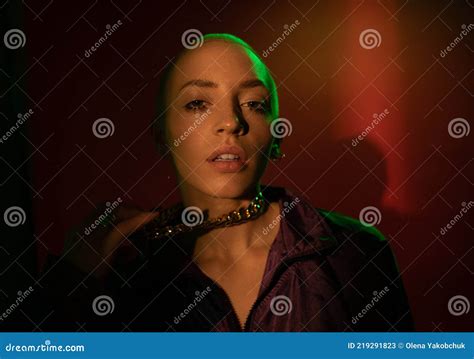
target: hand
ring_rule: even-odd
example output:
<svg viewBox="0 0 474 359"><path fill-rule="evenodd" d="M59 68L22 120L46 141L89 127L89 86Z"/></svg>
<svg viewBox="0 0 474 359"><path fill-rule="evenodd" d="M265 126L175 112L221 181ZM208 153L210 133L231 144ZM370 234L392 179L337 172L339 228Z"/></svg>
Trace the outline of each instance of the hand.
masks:
<svg viewBox="0 0 474 359"><path fill-rule="evenodd" d="M102 280L106 278L110 271L117 257L117 252L125 247L129 247L128 253L137 254L127 237L132 233L158 216L159 212L146 212L133 207L122 205L114 209L112 213L105 216L107 213L105 205L102 205L89 216L85 223L77 229L71 231L66 240L63 252L64 259L71 263L84 272L90 273L95 277Z"/></svg>

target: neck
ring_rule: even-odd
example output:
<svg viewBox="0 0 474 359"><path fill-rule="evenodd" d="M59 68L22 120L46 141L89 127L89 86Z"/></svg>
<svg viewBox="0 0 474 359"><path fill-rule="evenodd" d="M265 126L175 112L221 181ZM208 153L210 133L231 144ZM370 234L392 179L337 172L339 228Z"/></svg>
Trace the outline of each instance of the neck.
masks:
<svg viewBox="0 0 474 359"><path fill-rule="evenodd" d="M251 248L260 248L268 250L279 228L279 225L269 230L268 226L278 215L280 210L278 202L267 203L267 210L262 214L256 218L243 223L228 227L214 229L198 237L195 243L194 252L195 256L214 258L237 258L247 251ZM241 208L247 208L252 200L255 198L261 189L260 184L235 197L227 198L212 196L185 186L181 188L181 193L184 207L195 206L199 208L203 211L207 211L208 218L214 218Z"/></svg>
<svg viewBox="0 0 474 359"><path fill-rule="evenodd" d="M185 187L181 189L181 195L184 208L194 206L200 208L203 212L207 212L208 218L214 218L238 209L241 208L247 208L252 200L255 198L260 191L260 185L257 186L248 190L237 196L229 198L213 196L191 188Z"/></svg>

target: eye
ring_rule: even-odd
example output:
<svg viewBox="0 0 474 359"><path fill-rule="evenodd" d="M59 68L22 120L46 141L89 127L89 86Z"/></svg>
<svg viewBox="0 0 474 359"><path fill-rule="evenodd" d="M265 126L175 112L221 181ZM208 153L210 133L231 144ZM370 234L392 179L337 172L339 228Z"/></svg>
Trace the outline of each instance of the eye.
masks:
<svg viewBox="0 0 474 359"><path fill-rule="evenodd" d="M205 101L203 100L193 100L185 105L185 108L188 110L199 110L205 108Z"/></svg>
<svg viewBox="0 0 474 359"><path fill-rule="evenodd" d="M242 104L240 105L246 107L247 107L253 111L260 113L266 114L266 113L270 112L270 109L267 101L263 100L265 101L249 101Z"/></svg>

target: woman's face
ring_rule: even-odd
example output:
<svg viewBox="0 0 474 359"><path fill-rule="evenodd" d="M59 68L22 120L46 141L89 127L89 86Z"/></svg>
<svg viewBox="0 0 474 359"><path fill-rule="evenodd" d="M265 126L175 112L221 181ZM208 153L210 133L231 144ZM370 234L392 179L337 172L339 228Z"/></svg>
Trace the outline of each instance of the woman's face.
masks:
<svg viewBox="0 0 474 359"><path fill-rule="evenodd" d="M185 191L197 190L208 195L223 198L237 198L254 190L265 170L273 141L269 127L272 119L270 105L270 93L268 89L268 75L264 66L255 56L249 56L244 48L239 45L219 40L212 40L204 43L202 47L188 51L178 60L168 83L167 102L168 108L165 124L165 137L169 147L180 185Z"/></svg>

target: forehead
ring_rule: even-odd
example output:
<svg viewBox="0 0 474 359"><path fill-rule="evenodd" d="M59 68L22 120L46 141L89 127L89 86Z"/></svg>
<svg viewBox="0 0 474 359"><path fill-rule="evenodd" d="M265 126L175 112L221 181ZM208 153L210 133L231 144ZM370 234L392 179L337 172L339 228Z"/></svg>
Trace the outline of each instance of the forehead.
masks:
<svg viewBox="0 0 474 359"><path fill-rule="evenodd" d="M268 79L269 75L265 65L261 61L253 52L238 44L222 40L211 40L204 43L202 47L190 50L186 50L179 58L175 65L175 69L170 78L170 89L173 93L183 84L191 80L199 79L210 80L221 86L228 87L232 87L243 81L258 78L269 88Z"/></svg>

